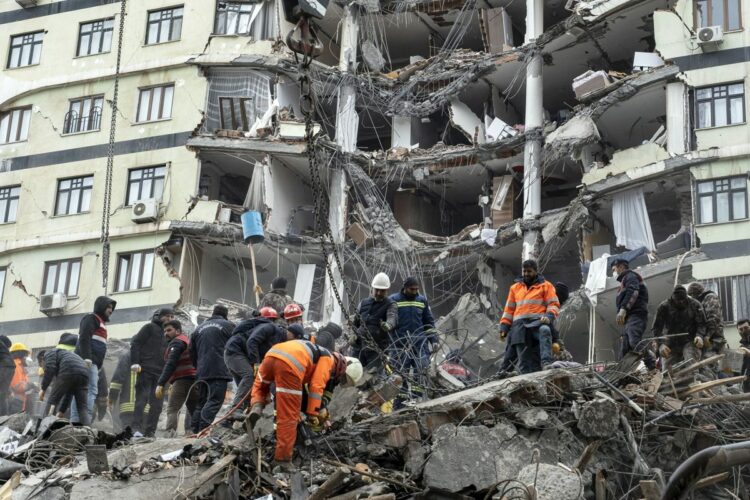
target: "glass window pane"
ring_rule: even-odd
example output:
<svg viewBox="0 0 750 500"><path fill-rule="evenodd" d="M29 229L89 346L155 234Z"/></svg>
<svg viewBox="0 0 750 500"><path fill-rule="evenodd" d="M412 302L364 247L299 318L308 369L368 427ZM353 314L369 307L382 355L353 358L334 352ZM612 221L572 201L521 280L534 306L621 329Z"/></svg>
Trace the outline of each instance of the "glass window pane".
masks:
<svg viewBox="0 0 750 500"><path fill-rule="evenodd" d="M4 199L0 199L0 222L4 223L9 221L6 217L6 213L7 209L8 201Z"/></svg>
<svg viewBox="0 0 750 500"><path fill-rule="evenodd" d="M27 44L22 47L21 58L21 66L30 64L31 47L32 46Z"/></svg>
<svg viewBox="0 0 750 500"><path fill-rule="evenodd" d="M745 178L743 177L736 177L731 179L731 188L734 189L742 188L746 188L747 182Z"/></svg>
<svg viewBox="0 0 750 500"><path fill-rule="evenodd" d="M162 88L156 88L152 90L152 98L150 114L150 120L155 120L160 118L159 113L160 106L162 97Z"/></svg>
<svg viewBox="0 0 750 500"><path fill-rule="evenodd" d="M740 192L738 193L733 193L732 197L733 209L733 219L743 219L747 217L746 194L745 192Z"/></svg>
<svg viewBox="0 0 750 500"><path fill-rule="evenodd" d="M182 18L178 18L173 21L172 30L172 35L171 39L174 40L179 40L181 37Z"/></svg>
<svg viewBox="0 0 750 500"><path fill-rule="evenodd" d="M129 185L128 194L127 205L132 205L138 200L138 196L139 184L138 182L131 182Z"/></svg>
<svg viewBox="0 0 750 500"><path fill-rule="evenodd" d="M83 34L81 36L79 41L78 54L80 56L88 55L89 37L89 35Z"/></svg>
<svg viewBox="0 0 750 500"><path fill-rule="evenodd" d="M75 189L70 192L71 196L70 203L70 208L69 213L78 213L79 211L78 206L80 195L80 191L79 189Z"/></svg>
<svg viewBox="0 0 750 500"><path fill-rule="evenodd" d="M88 176L83 179L83 185L86 186L93 186L93 176Z"/></svg>
<svg viewBox="0 0 750 500"><path fill-rule="evenodd" d="M152 282L153 266L154 260L154 255L152 251L144 255L143 274L141 286L142 288L146 288L151 286Z"/></svg>
<svg viewBox="0 0 750 500"><path fill-rule="evenodd" d="M742 27L740 15L741 14L740 7L740 0L728 0L727 27L728 30L736 30Z"/></svg>
<svg viewBox="0 0 750 500"><path fill-rule="evenodd" d="M238 33L242 34L246 34L250 32L250 15L244 13L240 15L239 22Z"/></svg>
<svg viewBox="0 0 750 500"><path fill-rule="evenodd" d="M139 274L141 269L142 261L142 254L136 253L131 256L131 272L128 289L132 289L130 290L139 288Z"/></svg>
<svg viewBox="0 0 750 500"><path fill-rule="evenodd" d="M8 131L10 120L10 115L5 113L0 120L0 143L6 142Z"/></svg>
<svg viewBox="0 0 750 500"><path fill-rule="evenodd" d="M148 17L149 21L155 21L159 19L161 14L160 10L155 12L151 12Z"/></svg>
<svg viewBox="0 0 750 500"><path fill-rule="evenodd" d="M710 99L712 96L712 89L710 88L699 88L701 89L697 89L696 95L698 99Z"/></svg>
<svg viewBox="0 0 750 500"><path fill-rule="evenodd" d="M143 170L141 169L134 169L136 170L131 170L129 173L129 179L132 180L136 180L141 178Z"/></svg>
<svg viewBox="0 0 750 500"><path fill-rule="evenodd" d="M93 33L90 53L95 54L100 52L101 35L101 31L97 31Z"/></svg>
<svg viewBox="0 0 750 500"><path fill-rule="evenodd" d="M724 26L724 0L710 0L711 18L711 24L715 26Z"/></svg>
<svg viewBox="0 0 750 500"><path fill-rule="evenodd" d="M149 102L150 99L151 89L147 89L145 90L141 90L140 93L139 109L138 113L137 122L146 121L148 116Z"/></svg>
<svg viewBox="0 0 750 500"><path fill-rule="evenodd" d="M30 117L31 111L28 109L24 110L20 113L22 117L21 122L20 140L22 141L27 140L30 123Z"/></svg>
<svg viewBox="0 0 750 500"><path fill-rule="evenodd" d="M111 29L110 31L106 31L103 35L104 39L102 45L102 52L107 52L111 51L112 33Z"/></svg>
<svg viewBox="0 0 750 500"><path fill-rule="evenodd" d="M160 22L161 28L159 42L164 42L169 41L170 21L169 19L166 19Z"/></svg>
<svg viewBox="0 0 750 500"><path fill-rule="evenodd" d="M81 212L88 212L90 209L91 193L91 189L84 189L82 193L81 204Z"/></svg>
<svg viewBox="0 0 750 500"><path fill-rule="evenodd" d="M71 180L69 179L64 180L60 181L60 189L70 189L71 184Z"/></svg>
<svg viewBox="0 0 750 500"><path fill-rule="evenodd" d="M50 294L55 292L55 286L57 282L57 264L48 266L46 283L45 294Z"/></svg>
<svg viewBox="0 0 750 500"><path fill-rule="evenodd" d="M237 32L238 17L238 13L233 11L227 12L226 34L236 34Z"/></svg>
<svg viewBox="0 0 750 500"><path fill-rule="evenodd" d="M714 222L712 198L712 196L704 196L700 198L700 223L709 223Z"/></svg>
<svg viewBox="0 0 750 500"><path fill-rule="evenodd" d="M154 198L161 199L163 194L163 187L164 183L163 179L155 179L154 182L154 192L153 196Z"/></svg>
<svg viewBox="0 0 750 500"><path fill-rule="evenodd" d="M707 8L708 0L698 0L695 2L696 6L696 17L697 15L696 24L699 27L704 27L708 25L708 12Z"/></svg>
<svg viewBox="0 0 750 500"><path fill-rule="evenodd" d="M180 7L173 10L173 16L178 17L179 15L179 17L183 16L184 8L182 7Z"/></svg>
<svg viewBox="0 0 750 500"><path fill-rule="evenodd" d="M17 141L18 136L19 124L20 118L22 114L19 110L11 112L10 136L11 142Z"/></svg>
<svg viewBox="0 0 750 500"><path fill-rule="evenodd" d="M67 191L59 193L57 205L56 215L67 214L69 193Z"/></svg>
<svg viewBox="0 0 750 500"><path fill-rule="evenodd" d="M727 112L727 102L726 98L722 98L714 100L714 126L720 126L727 125L728 121Z"/></svg>
<svg viewBox="0 0 750 500"><path fill-rule="evenodd" d="M158 28L159 24L157 23L149 23L148 28L147 44L151 44L156 43L158 34Z"/></svg>
<svg viewBox="0 0 750 500"><path fill-rule="evenodd" d="M165 174L166 168L163 166L159 166L161 167L155 167L154 170L154 176L159 177L160 175L162 178Z"/></svg>
<svg viewBox="0 0 750 500"><path fill-rule="evenodd" d="M66 293L65 286L67 280L68 272L68 267L69 263L64 262L60 264L59 269L57 284L55 287L56 292Z"/></svg>
<svg viewBox="0 0 750 500"><path fill-rule="evenodd" d="M40 62L41 52L42 47L41 44L38 44L33 46L33 48L31 64L37 64Z"/></svg>
<svg viewBox="0 0 750 500"><path fill-rule="evenodd" d="M78 296L78 288L80 272L81 261L73 261L70 265L70 280L68 290L68 296Z"/></svg>
<svg viewBox="0 0 750 500"><path fill-rule="evenodd" d="M152 186L152 178L142 180L141 191L141 199L147 199L153 197Z"/></svg>
<svg viewBox="0 0 750 500"><path fill-rule="evenodd" d="M173 86L169 86L164 88L164 101L162 114L162 118L171 118L172 103L173 99L174 88Z"/></svg>
<svg viewBox="0 0 750 500"><path fill-rule="evenodd" d="M120 257L118 262L117 281L117 291L125 291L127 286L128 257Z"/></svg>
<svg viewBox="0 0 750 500"><path fill-rule="evenodd" d="M743 94L744 92L744 84L742 83L736 83L738 84L733 84L728 86L729 93L730 95L734 95Z"/></svg>
<svg viewBox="0 0 750 500"><path fill-rule="evenodd" d="M18 199L13 199L9 201L8 212L8 222L15 222L16 220L18 203Z"/></svg>
<svg viewBox="0 0 750 500"><path fill-rule="evenodd" d="M724 222L729 220L729 197L728 193L718 193L716 196L716 208L717 206L716 222Z"/></svg>
<svg viewBox="0 0 750 500"><path fill-rule="evenodd" d="M730 123L735 124L744 122L743 97L737 97L730 100Z"/></svg>

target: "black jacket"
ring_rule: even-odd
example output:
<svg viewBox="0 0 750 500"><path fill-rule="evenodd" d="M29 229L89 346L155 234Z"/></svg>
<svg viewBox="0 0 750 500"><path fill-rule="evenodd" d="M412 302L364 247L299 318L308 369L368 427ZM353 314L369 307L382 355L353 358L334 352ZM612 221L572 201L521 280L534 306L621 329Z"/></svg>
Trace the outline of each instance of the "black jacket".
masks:
<svg viewBox="0 0 750 500"><path fill-rule="evenodd" d="M620 284L616 299L616 310L625 309L628 315L633 314L646 316L648 313L648 290L641 276L637 272L627 269L616 278Z"/></svg>
<svg viewBox="0 0 750 500"><path fill-rule="evenodd" d="M165 355L167 358L158 381L156 385L163 386L166 384L175 372L178 366L181 357L188 346L181 338L176 337L170 341L167 347L167 354ZM188 377L180 377L184 379Z"/></svg>
<svg viewBox="0 0 750 500"><path fill-rule="evenodd" d="M164 352L167 346L167 341L161 324L158 318L153 318L152 321L143 326L131 341L131 347L130 351L131 363L140 365L143 372L155 375L160 375L164 366Z"/></svg>
<svg viewBox="0 0 750 500"><path fill-rule="evenodd" d="M8 337L4 335L0 335L0 368L4 367L10 369L12 368L15 372L15 364L10 354L9 347L13 344ZM10 378L7 382L10 383Z"/></svg>
<svg viewBox="0 0 750 500"><path fill-rule="evenodd" d="M133 412L135 401L135 387L137 374L131 371L130 353L127 351L120 356L109 387L109 399L113 405L120 405L115 408L121 413ZM148 411L148 405L146 411Z"/></svg>
<svg viewBox="0 0 750 500"><path fill-rule="evenodd" d="M286 331L282 328L268 321L267 323L256 326L250 333L247 339L246 346L249 362L254 365L260 363L273 345L287 340L286 335Z"/></svg>
<svg viewBox="0 0 750 500"><path fill-rule="evenodd" d="M196 328L191 337L190 350L191 359L197 371L197 379L202 380L220 379L231 380L230 376L225 364L223 356L226 344L230 338L235 325L219 315L215 315L202 323Z"/></svg>
<svg viewBox="0 0 750 500"><path fill-rule="evenodd" d="M270 323L270 320L265 318L257 317L243 320L235 327L230 338L225 347L225 355L238 355L248 356L246 344L248 338L253 329L259 325Z"/></svg>
<svg viewBox="0 0 750 500"><path fill-rule="evenodd" d="M398 310L397 306L394 300L389 297L384 298L383 300L377 301L372 297L367 297L360 302L358 309L358 314L355 318L354 325L357 329L358 338L356 342L357 347L373 342L383 350L390 344L390 338L389 334L383 331L380 326L381 322L387 322L391 330L396 327Z"/></svg>
<svg viewBox="0 0 750 500"><path fill-rule="evenodd" d="M84 361L79 355L69 350L56 348L48 350L44 356L44 375L41 384L42 390L46 390L52 382L55 377L79 376L88 377L89 370Z"/></svg>
<svg viewBox="0 0 750 500"><path fill-rule="evenodd" d="M93 313L87 314L81 319L79 328L78 341L75 352L80 355L82 359L91 359L94 364L101 368L106 352L106 343L92 340L92 338L97 330L104 330L106 339L106 330L103 325L109 320L104 318L107 307L111 305L114 311L117 302L106 296L99 296L95 301Z"/></svg>

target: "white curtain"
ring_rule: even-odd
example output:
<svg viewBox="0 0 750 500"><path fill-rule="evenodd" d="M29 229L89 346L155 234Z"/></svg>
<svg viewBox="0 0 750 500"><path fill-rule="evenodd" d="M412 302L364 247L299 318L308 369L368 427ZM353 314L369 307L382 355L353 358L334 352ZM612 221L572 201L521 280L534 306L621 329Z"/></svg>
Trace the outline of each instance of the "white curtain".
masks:
<svg viewBox="0 0 750 500"><path fill-rule="evenodd" d="M649 219L642 188L641 187L615 194L613 198L613 222L618 246L623 246L630 250L642 247L646 247L650 252L656 249Z"/></svg>

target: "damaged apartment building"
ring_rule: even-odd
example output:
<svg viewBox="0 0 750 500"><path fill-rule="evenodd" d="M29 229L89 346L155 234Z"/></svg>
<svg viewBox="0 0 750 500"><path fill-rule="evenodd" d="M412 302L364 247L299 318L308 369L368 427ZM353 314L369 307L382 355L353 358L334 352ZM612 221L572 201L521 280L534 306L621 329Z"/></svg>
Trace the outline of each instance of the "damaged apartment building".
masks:
<svg viewBox="0 0 750 500"><path fill-rule="evenodd" d="M16 0L2 4L0 52L8 56L0 75L0 331L35 347L53 344L61 331L72 329L104 290L118 301L110 334L126 339L160 305L174 305L194 314L219 299L253 306L276 274L289 278L289 291L311 321L338 320L366 294L373 274L385 270L398 288L407 275L418 275L437 315L448 313L466 293L475 295L482 311L494 319L523 258L538 258L544 276L578 290L559 320L567 345L579 361L613 360L618 335L614 322L615 281L607 275L606 256L628 251L649 285L654 309L676 282L699 279L720 293L727 323L750 314L750 223L747 200L750 142L745 106L749 14L739 0L439 1L410 0L331 2L323 18L314 21L320 52L306 70L284 42L292 29L283 0L154 2ZM242 214L251 210L262 214L264 241L249 245L243 241ZM312 124L304 121L308 94L314 102Z"/></svg>

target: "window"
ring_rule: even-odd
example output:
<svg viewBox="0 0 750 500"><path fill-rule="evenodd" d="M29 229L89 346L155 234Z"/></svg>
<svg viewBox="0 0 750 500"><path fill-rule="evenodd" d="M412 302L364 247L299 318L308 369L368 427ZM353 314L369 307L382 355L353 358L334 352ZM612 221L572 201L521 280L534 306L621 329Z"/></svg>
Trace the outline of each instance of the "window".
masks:
<svg viewBox="0 0 750 500"><path fill-rule="evenodd" d="M82 259L78 259L55 261L45 263L45 268L42 294L46 295L56 293L63 293L70 298L78 295L78 290Z"/></svg>
<svg viewBox="0 0 750 500"><path fill-rule="evenodd" d="M129 179L127 195L127 205L132 205L138 201L146 199L155 198L160 199L163 193L166 166L159 166L130 170L129 173Z"/></svg>
<svg viewBox="0 0 750 500"><path fill-rule="evenodd" d="M254 107L254 99L250 98L243 98L219 97L220 110L221 128L224 129L234 130L241 129L248 132L255 121L256 111Z"/></svg>
<svg viewBox="0 0 750 500"><path fill-rule="evenodd" d="M103 96L87 96L70 101L69 110L65 117L63 134L68 134L92 131L98 131L100 128L103 103Z"/></svg>
<svg viewBox="0 0 750 500"><path fill-rule="evenodd" d="M740 275L738 276L730 276L701 281L706 289L714 291L718 296L720 300L722 308L722 315L725 322L729 323L733 323L739 319L750 317L750 275Z"/></svg>
<svg viewBox="0 0 750 500"><path fill-rule="evenodd" d="M730 84L696 89L696 104L698 128L716 127L741 123L745 122L744 83Z"/></svg>
<svg viewBox="0 0 750 500"><path fill-rule="evenodd" d="M15 222L17 214L20 192L20 186L11 186L7 187L0 187L0 223L8 223Z"/></svg>
<svg viewBox="0 0 750 500"><path fill-rule="evenodd" d="M113 30L114 18L105 19L88 22L80 25L77 56L84 56L103 53L110 52L111 48Z"/></svg>
<svg viewBox="0 0 750 500"><path fill-rule="evenodd" d="M223 2L217 2L217 8L214 33L224 35L249 35L258 40L275 39L277 31L276 26L276 7L273 1L262 0L251 2L245 1Z"/></svg>
<svg viewBox="0 0 750 500"><path fill-rule="evenodd" d="M146 44L154 44L176 40L180 40L183 15L183 7L176 7L172 8L148 12L148 22Z"/></svg>
<svg viewBox="0 0 750 500"><path fill-rule="evenodd" d="M58 185L56 202L55 215L67 215L88 212L90 208L91 197L93 182L93 176L82 177L59 180Z"/></svg>
<svg viewBox="0 0 750 500"><path fill-rule="evenodd" d="M174 90L174 84L147 88L140 90L138 105L137 122L145 122L171 118L172 101Z"/></svg>
<svg viewBox="0 0 750 500"><path fill-rule="evenodd" d="M7 68L15 68L32 65L39 64L41 55L42 43L44 35L43 31L30 33L12 36L11 40Z"/></svg>
<svg viewBox="0 0 750 500"><path fill-rule="evenodd" d="M123 254L119 254L117 261L116 284L116 291L119 292L147 288L151 287L154 261L154 253L152 249L143 251Z"/></svg>
<svg viewBox="0 0 750 500"><path fill-rule="evenodd" d="M31 114L31 107L13 109L0 113L0 144L27 141Z"/></svg>
<svg viewBox="0 0 750 500"><path fill-rule="evenodd" d="M736 177L697 182L698 210L700 224L738 220L747 218L747 177Z"/></svg>
<svg viewBox="0 0 750 500"><path fill-rule="evenodd" d="M712 26L721 26L724 31L729 31L741 29L741 0L695 0L695 24L697 28Z"/></svg>
<svg viewBox="0 0 750 500"><path fill-rule="evenodd" d="M2 267L0 267L0 305L2 304L4 293L4 287L6 275L6 268Z"/></svg>

